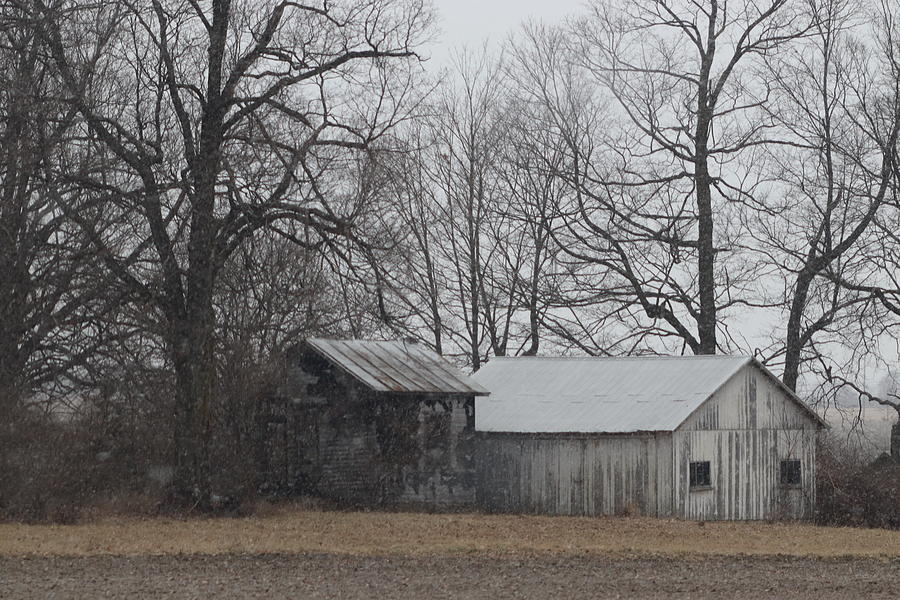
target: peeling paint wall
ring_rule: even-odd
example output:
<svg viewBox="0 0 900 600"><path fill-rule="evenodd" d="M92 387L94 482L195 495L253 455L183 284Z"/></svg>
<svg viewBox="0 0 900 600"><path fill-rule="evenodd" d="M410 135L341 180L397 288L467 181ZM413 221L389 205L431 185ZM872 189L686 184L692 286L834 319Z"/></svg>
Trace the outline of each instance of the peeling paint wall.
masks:
<svg viewBox="0 0 900 600"><path fill-rule="evenodd" d="M494 511L573 515L640 514L654 516L672 516L701 520L732 519L804 519L813 517L815 506L815 461L817 422L773 381L752 364L737 373L674 432L623 434L544 434L480 433L476 488L480 506ZM689 462L710 461L712 482L708 489L689 489ZM780 484L780 461L793 458L801 462L801 484L795 487Z"/></svg>
<svg viewBox="0 0 900 600"><path fill-rule="evenodd" d="M426 503L441 506L471 505L474 501L474 426L471 419L474 414L474 402L472 398L449 398L437 404L421 403L419 406L416 461L403 469L398 487L399 491L398 500L402 502Z"/></svg>
<svg viewBox="0 0 900 600"><path fill-rule="evenodd" d="M815 430L786 430L765 429L759 430L691 431L674 433L676 497L675 515L689 519L716 520L798 519L812 518L815 504ZM689 465L690 461L710 461L711 485L709 489L691 490L689 486ZM799 487L782 486L779 482L781 459L800 459L802 483Z"/></svg>
<svg viewBox="0 0 900 600"><path fill-rule="evenodd" d="M815 509L815 461L817 425L810 415L789 398L777 384L755 367L748 366L735 375L674 433L675 499L675 515L691 519L811 519ZM712 484L710 489L692 491L689 486L689 465L690 461L710 461ZM801 461L801 486L783 486L780 482L780 461L793 458Z"/></svg>
<svg viewBox="0 0 900 600"><path fill-rule="evenodd" d="M469 505L474 501L473 477L474 398L433 394L424 395L372 392L326 362L311 356L302 358L290 369L278 400L262 414L260 466L266 488L288 494L310 494L363 505L388 505L400 503L423 503L436 506Z"/></svg>
<svg viewBox="0 0 900 600"><path fill-rule="evenodd" d="M748 365L737 373L679 427L679 430L754 429L816 429L816 424L809 414L788 397L776 383L754 366Z"/></svg>
<svg viewBox="0 0 900 600"><path fill-rule="evenodd" d="M624 514L662 516L670 514L672 501L671 486L671 436L667 434L615 435L565 435L543 436L536 434L480 434L476 484L479 505L489 510L501 512L520 512L561 515L605 515Z"/></svg>

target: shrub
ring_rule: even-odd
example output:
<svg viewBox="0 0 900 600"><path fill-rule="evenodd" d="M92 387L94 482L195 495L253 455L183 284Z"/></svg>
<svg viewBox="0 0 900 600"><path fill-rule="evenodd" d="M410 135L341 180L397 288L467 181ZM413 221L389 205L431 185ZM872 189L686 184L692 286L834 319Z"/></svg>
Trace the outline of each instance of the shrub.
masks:
<svg viewBox="0 0 900 600"><path fill-rule="evenodd" d="M900 528L900 504L897 500L900 495L900 461L885 453L874 461L858 448L832 437L823 439L818 450L817 479L817 522L826 525Z"/></svg>

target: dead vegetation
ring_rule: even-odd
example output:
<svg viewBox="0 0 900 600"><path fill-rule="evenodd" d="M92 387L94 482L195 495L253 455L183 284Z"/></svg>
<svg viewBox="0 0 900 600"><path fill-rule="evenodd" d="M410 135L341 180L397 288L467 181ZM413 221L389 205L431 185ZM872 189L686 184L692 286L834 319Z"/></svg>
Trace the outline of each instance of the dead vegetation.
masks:
<svg viewBox="0 0 900 600"><path fill-rule="evenodd" d="M196 519L146 518L107 518L75 525L38 525L0 524L0 556L57 556L215 554L330 554L372 556L535 555L626 555L699 556L778 555L800 557L895 557L900 555L900 532L874 529L822 527L801 524L712 522L708 523L642 518L590 518L465 514L436 514L330 511L291 507L271 510L268 515L244 518Z"/></svg>

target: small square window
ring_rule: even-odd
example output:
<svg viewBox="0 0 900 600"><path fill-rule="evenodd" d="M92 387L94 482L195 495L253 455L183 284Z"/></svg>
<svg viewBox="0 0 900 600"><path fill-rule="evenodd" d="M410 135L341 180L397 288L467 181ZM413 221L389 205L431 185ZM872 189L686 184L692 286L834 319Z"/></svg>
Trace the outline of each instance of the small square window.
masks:
<svg viewBox="0 0 900 600"><path fill-rule="evenodd" d="M801 485L802 481L801 461L797 459L787 459L780 462L780 484L788 486L797 486Z"/></svg>
<svg viewBox="0 0 900 600"><path fill-rule="evenodd" d="M711 478L710 461L699 461L697 462L690 462L689 466L690 484L690 488L696 488L711 487Z"/></svg>

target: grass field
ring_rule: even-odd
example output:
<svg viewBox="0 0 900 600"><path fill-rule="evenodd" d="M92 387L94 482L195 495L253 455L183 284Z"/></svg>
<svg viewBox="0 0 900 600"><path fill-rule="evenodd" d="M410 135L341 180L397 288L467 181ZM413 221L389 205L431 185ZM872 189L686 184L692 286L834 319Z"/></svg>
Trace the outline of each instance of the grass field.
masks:
<svg viewBox="0 0 900 600"><path fill-rule="evenodd" d="M200 519L140 518L110 518L74 525L38 525L0 524L0 556L144 556L186 554L330 554L368 556L463 556L477 554L502 556L555 554L589 556L606 555L703 556L871 557L890 558L900 557L900 532L869 529L831 528L800 524L766 523L708 523L642 518L583 518L466 514L434 514L371 512L344 512L282 508L264 517Z"/></svg>

